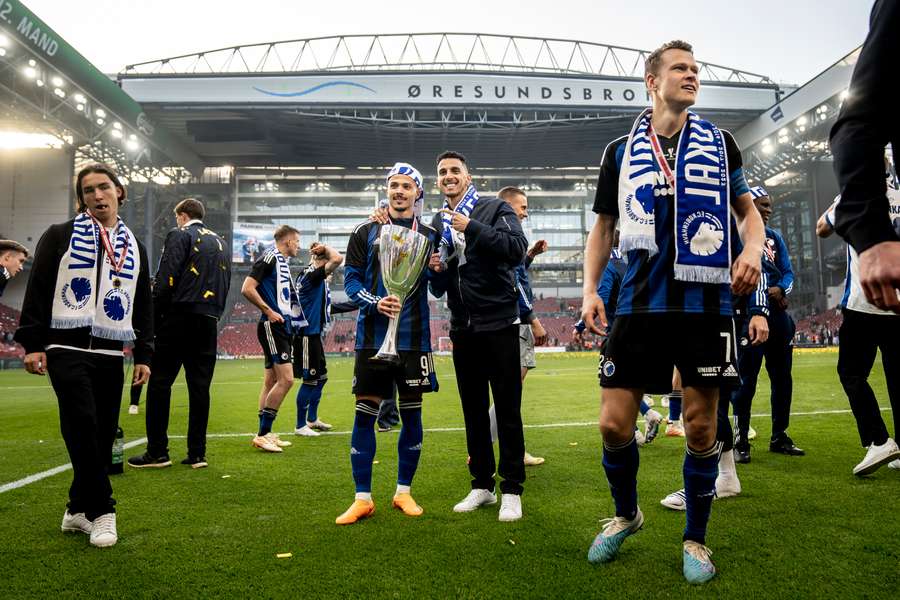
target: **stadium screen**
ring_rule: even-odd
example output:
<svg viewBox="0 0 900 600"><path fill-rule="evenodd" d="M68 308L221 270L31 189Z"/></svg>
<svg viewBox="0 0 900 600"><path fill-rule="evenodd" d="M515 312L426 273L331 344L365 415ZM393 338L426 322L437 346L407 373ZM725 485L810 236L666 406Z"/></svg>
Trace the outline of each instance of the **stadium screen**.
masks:
<svg viewBox="0 0 900 600"><path fill-rule="evenodd" d="M233 230L233 264L252 264L266 251L274 246L274 232L275 226L271 224L249 223L235 222Z"/></svg>

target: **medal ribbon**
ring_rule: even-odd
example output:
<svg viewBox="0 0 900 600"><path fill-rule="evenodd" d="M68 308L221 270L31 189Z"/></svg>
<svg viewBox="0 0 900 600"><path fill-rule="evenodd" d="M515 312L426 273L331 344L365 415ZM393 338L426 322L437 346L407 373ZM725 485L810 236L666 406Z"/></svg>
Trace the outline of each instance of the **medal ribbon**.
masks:
<svg viewBox="0 0 900 600"><path fill-rule="evenodd" d="M127 235L125 241L125 245L118 260L115 259L115 253L113 245L106 230L88 210L87 213L92 220L95 226L99 231L100 238L105 250L107 258L115 274L118 275L122 269L126 260L130 242ZM113 238L117 238L119 229L120 220L116 227Z"/></svg>
<svg viewBox="0 0 900 600"><path fill-rule="evenodd" d="M652 123L648 123L647 134L650 140L651 144L656 160L664 174L665 177L670 188L675 189L675 179L672 171L664 157L662 152L660 143L654 130L653 131Z"/></svg>

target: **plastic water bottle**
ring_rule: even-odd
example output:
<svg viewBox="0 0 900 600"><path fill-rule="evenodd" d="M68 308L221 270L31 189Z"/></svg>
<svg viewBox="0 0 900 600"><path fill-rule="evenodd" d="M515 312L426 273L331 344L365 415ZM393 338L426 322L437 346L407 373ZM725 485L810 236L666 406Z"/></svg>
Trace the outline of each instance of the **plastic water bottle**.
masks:
<svg viewBox="0 0 900 600"><path fill-rule="evenodd" d="M118 427L112 447L111 460L109 470L109 474L119 474L123 473L124 452L124 433L121 427Z"/></svg>

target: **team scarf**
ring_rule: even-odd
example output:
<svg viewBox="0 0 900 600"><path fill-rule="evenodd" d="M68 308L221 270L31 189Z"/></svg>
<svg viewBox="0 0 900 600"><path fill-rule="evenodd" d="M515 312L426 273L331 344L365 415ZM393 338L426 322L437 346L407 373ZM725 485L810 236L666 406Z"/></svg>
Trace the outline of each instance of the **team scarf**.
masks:
<svg viewBox="0 0 900 600"><path fill-rule="evenodd" d="M623 252L646 249L651 257L659 251L656 238L654 207L656 195L666 195L674 188L674 228L675 250L674 275L678 280L702 283L730 283L731 221L731 196L727 156L723 136L717 127L690 111L676 150L676 164L674 174L664 158L656 135L651 126L652 109L647 108L635 121L626 143L618 184L618 197L621 229L619 249ZM657 185L659 171L663 172L665 185Z"/></svg>
<svg viewBox="0 0 900 600"><path fill-rule="evenodd" d="M138 277L141 266L136 237L119 217L110 237L105 229L86 211L75 218L69 244L59 263L51 313L51 329L68 329L91 327L91 334L99 338L122 341L135 340L132 320Z"/></svg>
<svg viewBox="0 0 900 600"><path fill-rule="evenodd" d="M308 324L299 301L299 297L293 284L288 261L276 246L271 249L276 261L276 290L278 309L286 323L290 324L289 331L296 331L308 325Z"/></svg>
<svg viewBox="0 0 900 600"><path fill-rule="evenodd" d="M458 255L459 267L466 263L465 255L466 243L464 233L452 229L452 213L441 212L441 218L443 226L439 247L440 260L445 263L452 259L454 255ZM449 201L445 199L442 209L450 209L463 215L469 217L480 199L475 186L470 183L464 196L453 210L450 206Z"/></svg>

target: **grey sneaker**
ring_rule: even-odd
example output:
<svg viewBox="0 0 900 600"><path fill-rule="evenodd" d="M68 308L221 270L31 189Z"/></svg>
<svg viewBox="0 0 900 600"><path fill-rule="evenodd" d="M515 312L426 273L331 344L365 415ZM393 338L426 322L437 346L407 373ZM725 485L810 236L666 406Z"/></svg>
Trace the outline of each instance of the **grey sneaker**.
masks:
<svg viewBox="0 0 900 600"><path fill-rule="evenodd" d="M61 530L64 532L78 532L88 534L90 534L92 529L92 522L88 520L83 512L72 514L67 511L64 514L61 526Z"/></svg>

